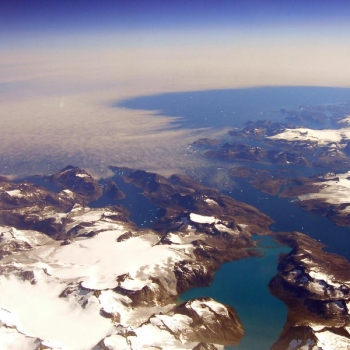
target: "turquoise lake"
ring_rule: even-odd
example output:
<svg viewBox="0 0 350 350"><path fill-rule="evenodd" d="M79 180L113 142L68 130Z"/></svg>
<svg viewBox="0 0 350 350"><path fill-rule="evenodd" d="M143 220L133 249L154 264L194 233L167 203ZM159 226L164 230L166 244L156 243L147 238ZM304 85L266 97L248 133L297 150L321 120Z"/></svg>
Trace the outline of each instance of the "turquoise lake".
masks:
<svg viewBox="0 0 350 350"><path fill-rule="evenodd" d="M198 297L211 297L220 302L233 306L236 310L242 322L245 329L245 335L238 346L234 346L226 347L226 349L249 350L256 350L269 349L277 339L283 327L287 313L287 309L283 303L271 295L267 285L276 272L276 266L279 254L286 253L291 249L279 245L274 242L271 237L259 237L259 251L264 255L261 257L256 257L227 263L222 265L220 269L216 272L215 277L210 287L196 288L188 291L180 296L180 300L186 301Z"/></svg>

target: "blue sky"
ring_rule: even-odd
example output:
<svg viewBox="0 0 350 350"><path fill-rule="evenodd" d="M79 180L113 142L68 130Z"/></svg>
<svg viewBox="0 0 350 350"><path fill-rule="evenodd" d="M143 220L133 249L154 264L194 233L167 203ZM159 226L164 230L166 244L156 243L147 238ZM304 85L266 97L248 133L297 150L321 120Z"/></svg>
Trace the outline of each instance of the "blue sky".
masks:
<svg viewBox="0 0 350 350"><path fill-rule="evenodd" d="M3 42L2 47L26 44L24 39L30 42L53 36L76 36L80 38L101 34L117 35L130 34L158 33L159 38L161 33L173 32L184 33L184 39L194 31L217 30L241 30L242 35L253 32L257 35L279 35L291 36L306 35L316 36L318 30L320 35L331 35L335 39L348 34L350 14L350 1L332 1L322 0L318 1L284 0L275 1L263 0L216 0L163 1L151 0L146 1L108 0L103 1L91 0L1 0L0 23L0 38Z"/></svg>

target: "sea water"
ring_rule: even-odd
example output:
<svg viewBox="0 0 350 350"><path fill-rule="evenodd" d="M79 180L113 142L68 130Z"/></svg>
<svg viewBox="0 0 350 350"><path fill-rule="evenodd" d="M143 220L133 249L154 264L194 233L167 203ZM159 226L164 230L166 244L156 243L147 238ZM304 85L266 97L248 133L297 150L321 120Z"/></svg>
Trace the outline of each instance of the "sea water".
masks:
<svg viewBox="0 0 350 350"><path fill-rule="evenodd" d="M271 295L268 289L268 283L275 274L278 258L281 253L287 253L290 249L286 247L276 244L271 237L259 237L258 250L263 256L244 259L223 264L215 274L214 280L209 287L194 288L184 293L180 297L180 301L186 301L194 298L203 297L211 297L220 302L234 307L237 312L245 330L245 335L238 346L225 347L228 349L251 350L258 350L269 349L277 339L281 331L286 320L287 308L281 301Z"/></svg>
<svg viewBox="0 0 350 350"><path fill-rule="evenodd" d="M307 87L261 87L256 88L221 90L168 93L156 95L136 97L114 103L115 106L133 109L156 111L160 115L180 118L175 122L178 127L195 128L218 128L234 126L241 127L249 120L269 119L279 121L281 117L280 110L284 108L294 110L300 106L327 105L346 101L350 101L350 89L341 88Z"/></svg>

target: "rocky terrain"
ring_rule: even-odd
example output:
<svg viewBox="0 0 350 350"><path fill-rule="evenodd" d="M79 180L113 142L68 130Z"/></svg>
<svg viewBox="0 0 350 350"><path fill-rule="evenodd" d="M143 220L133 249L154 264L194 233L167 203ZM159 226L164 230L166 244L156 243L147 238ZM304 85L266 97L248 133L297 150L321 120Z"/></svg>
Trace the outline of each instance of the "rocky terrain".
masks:
<svg viewBox="0 0 350 350"><path fill-rule="evenodd" d="M322 250L323 245L300 233L283 233L276 235L282 242L292 247L292 251L281 258L278 267L278 273L271 281L269 286L272 293L279 298L288 306L289 314L281 336L272 348L273 350L298 349L326 350L337 349L350 349L350 315L349 311L350 299L350 283L349 274L350 264L346 259L336 255L327 253Z"/></svg>
<svg viewBox="0 0 350 350"><path fill-rule="evenodd" d="M54 175L38 179L44 186L25 181L15 182L2 178L0 184L0 289L0 339L4 348L39 349L137 349L155 347L162 349L223 349L224 345L237 344L244 333L243 326L233 309L208 298L196 299L177 305L178 295L191 287L208 285L219 266L224 262L255 255L255 243L251 238L252 233L267 234L271 220L251 206L236 201L187 177L177 175L167 179L158 175L141 171L124 170L126 181L143 189L145 195L162 209L162 216L152 229L140 229L128 219L128 211L117 202L123 196L115 183L109 182L103 187L82 169L69 166ZM89 203L102 196L112 198L114 205L91 208ZM55 191L49 189L52 185L59 186Z"/></svg>
<svg viewBox="0 0 350 350"><path fill-rule="evenodd" d="M186 176L174 175L168 178L148 172L123 168L112 168L129 186L133 186L161 210L151 228L140 229L129 218L129 213L122 205L125 195L113 179L101 184L82 169L70 166L55 175L14 182L2 177L0 183L0 336L2 346L7 349L142 349L146 348L171 349L223 349L227 345L238 344L245 331L234 309L209 298L193 299L179 305L178 296L189 288L209 285L221 263L257 255L252 234L274 234L268 230L272 220L253 207L235 200ZM287 304L289 311L288 320L273 349L346 349L350 346L348 306L350 302L349 263L341 257L323 252L321 244L299 233L280 233L275 235L282 243L290 246L293 250L279 260L278 273L270 283L271 292ZM110 201L108 206L89 206L99 198ZM240 176L251 176L250 172L243 168L238 171ZM276 188L284 182L276 181ZM336 183L329 174L327 179Z"/></svg>
<svg viewBox="0 0 350 350"><path fill-rule="evenodd" d="M350 172L340 174L328 173L307 178L299 178L297 182L295 181L293 186L286 187L280 194L283 197L295 198L295 203L304 209L319 213L339 225L346 226L350 225L350 199L348 200L350 193Z"/></svg>
<svg viewBox="0 0 350 350"><path fill-rule="evenodd" d="M293 199L295 203L304 209L316 212L327 217L338 225L348 226L350 222L348 197L350 160L350 108L348 104L341 104L330 106L300 106L299 110L281 110L281 116L284 122L274 122L270 120L260 120L247 122L244 128L232 130L229 134L232 140L219 142L219 140L203 139L193 143L193 147L201 147L205 157L227 162L235 165L230 170L230 175L234 178L243 178L248 179L251 185L265 193ZM319 175L308 177L304 174L314 173Z"/></svg>
<svg viewBox="0 0 350 350"><path fill-rule="evenodd" d="M278 123L267 120L248 122L245 128L233 130L229 134L234 141L224 142L199 140L193 143L193 147L206 147L203 153L205 157L218 159L232 162L235 161L266 164L283 165L293 165L307 167L316 167L341 171L350 166L349 149L350 133L348 125L343 122L336 127L324 129L315 129L284 123Z"/></svg>

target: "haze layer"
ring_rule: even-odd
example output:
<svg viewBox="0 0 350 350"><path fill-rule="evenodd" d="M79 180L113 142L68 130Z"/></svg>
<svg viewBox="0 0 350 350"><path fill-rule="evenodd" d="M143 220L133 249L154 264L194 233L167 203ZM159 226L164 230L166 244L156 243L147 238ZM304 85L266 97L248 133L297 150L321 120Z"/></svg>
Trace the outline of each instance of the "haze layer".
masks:
<svg viewBox="0 0 350 350"><path fill-rule="evenodd" d="M108 164L121 164L160 172L181 170L196 165L192 158L186 163L186 145L206 130L173 129L170 124L173 120L149 112L133 111L112 107L113 103L126 97L176 91L188 91L272 85L286 85L347 86L350 76L347 59L350 53L348 16L350 4L344 1L324 1L320 4L312 1L179 1L74 1L14 1L4 0L0 17L0 137L2 142L0 167L3 173L15 173L52 172L70 162L103 174Z"/></svg>

